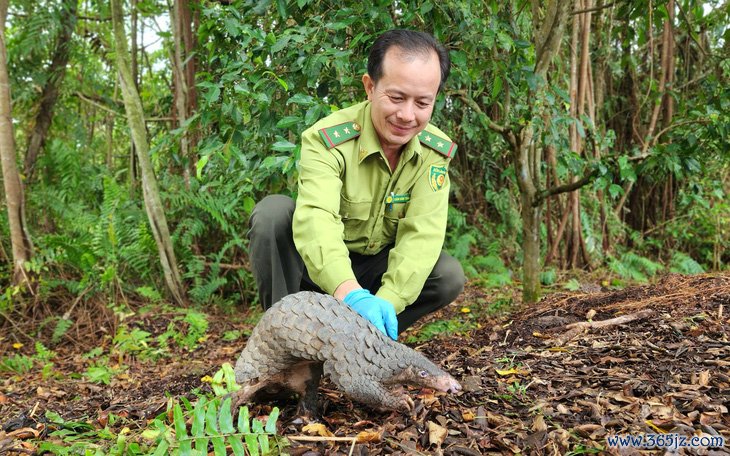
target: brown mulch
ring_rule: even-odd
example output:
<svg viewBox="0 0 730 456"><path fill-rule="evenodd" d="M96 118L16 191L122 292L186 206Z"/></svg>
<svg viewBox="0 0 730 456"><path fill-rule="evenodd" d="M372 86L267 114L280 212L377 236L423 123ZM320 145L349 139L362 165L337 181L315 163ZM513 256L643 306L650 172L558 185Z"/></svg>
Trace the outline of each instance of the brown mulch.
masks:
<svg viewBox="0 0 730 456"><path fill-rule="evenodd" d="M666 451L610 448L606 437L627 434L640 435L715 436L730 441L730 274L693 276L669 275L652 285L587 293L552 293L538 303L498 317L480 317L478 327L462 334L444 334L416 347L459 379L465 390L454 395L412 390L417 405L414 416L377 412L345 399L326 382L320 390L322 426L306 428L331 431L337 437L359 437L367 443L321 437L321 441L304 441L306 421L296 415L296 403L281 402L280 433L292 439L290 454L459 454L463 455L527 453L532 454L662 454ZM29 455L47 435L43 417L48 409L68 420L85 421L100 429L108 425L118 433L123 425L135 432L145 428L148 421L166 410L169 396L194 398L193 390L210 391L200 378L214 373L224 361L233 363L245 341L227 342L222 339L224 331L251 327L224 314L210 317L209 337L193 352L180 351L155 363L126 358L109 361L128 367L105 387L69 375L84 371L89 362L73 344L51 348L57 352L52 374L44 378L38 368L22 376L0 373L0 453L24 445ZM466 318L461 308L492 304L494 292L469 286L457 303L429 319ZM152 332L166 328L158 314L131 317L137 326ZM730 455L730 447L720 448L682 448L668 454ZM252 413L266 415L273 404L253 405ZM109 425L110 413L125 419Z"/></svg>

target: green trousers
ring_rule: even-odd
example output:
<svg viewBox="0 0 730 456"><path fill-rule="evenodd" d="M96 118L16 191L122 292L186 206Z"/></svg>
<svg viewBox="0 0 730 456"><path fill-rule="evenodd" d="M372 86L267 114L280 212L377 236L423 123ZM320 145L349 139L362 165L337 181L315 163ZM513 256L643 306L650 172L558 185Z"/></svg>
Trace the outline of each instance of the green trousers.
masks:
<svg viewBox="0 0 730 456"><path fill-rule="evenodd" d="M252 271L258 287L260 300L265 310L285 296L300 291L311 291L322 292L318 285L313 283L300 256L295 247L292 232L292 220L295 204L291 198L281 195L270 195L261 200L255 207L250 218L250 259ZM420 318L452 302L463 290L465 279L463 270L459 262L443 250L433 270L427 279L421 292L415 302L409 305L398 315L399 333L407 328ZM373 255L363 255L350 252L352 268L358 282L372 293L376 293L381 285L382 276L386 272L389 252L392 245Z"/></svg>

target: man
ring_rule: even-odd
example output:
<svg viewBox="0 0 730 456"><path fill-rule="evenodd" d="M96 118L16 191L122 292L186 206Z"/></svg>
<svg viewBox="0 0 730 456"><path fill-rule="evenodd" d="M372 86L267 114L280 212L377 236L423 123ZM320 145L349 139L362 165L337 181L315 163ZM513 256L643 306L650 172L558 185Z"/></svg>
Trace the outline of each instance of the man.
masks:
<svg viewBox="0 0 730 456"><path fill-rule="evenodd" d="M371 47L366 74L362 78L368 101L335 112L303 132L296 206L290 198L279 195L268 196L257 204L251 216L250 257L261 300L265 309L286 295L302 290L323 291L345 302L393 339L419 318L453 301L464 288L464 274L459 262L442 250L446 227L449 189L448 165L457 148L444 133L429 123L438 94L448 77L450 63L447 51L431 36L425 33L405 30L392 30L381 35Z"/></svg>

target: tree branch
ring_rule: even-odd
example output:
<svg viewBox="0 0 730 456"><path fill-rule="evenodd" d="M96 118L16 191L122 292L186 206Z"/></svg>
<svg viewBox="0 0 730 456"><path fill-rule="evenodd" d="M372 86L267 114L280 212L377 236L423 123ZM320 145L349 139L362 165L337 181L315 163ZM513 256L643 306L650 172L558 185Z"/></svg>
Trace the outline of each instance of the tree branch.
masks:
<svg viewBox="0 0 730 456"><path fill-rule="evenodd" d="M598 11L612 7L616 4L614 3L609 3L604 5L580 10L576 10L572 12L571 11L571 15L576 15L585 13Z"/></svg>
<svg viewBox="0 0 730 456"><path fill-rule="evenodd" d="M596 168L587 173L580 179L574 182L573 182L544 190L537 193L533 202L533 206L537 206L542 203L543 200L551 196L574 191L586 185L591 182L597 173Z"/></svg>
<svg viewBox="0 0 730 456"><path fill-rule="evenodd" d="M678 122L672 124L659 131L656 136L651 139L649 146L645 152L639 155L627 158L630 161L641 161L653 155L653 153L648 149L656 145L660 137L665 133L677 127L687 125L696 124L705 125L711 122L707 119L700 119L696 120L690 120Z"/></svg>
<svg viewBox="0 0 730 456"><path fill-rule="evenodd" d="M506 134L504 133L508 130L507 126L498 124L491 119L481 108L476 101L471 98L465 90L458 90L456 91L450 92L456 95L468 106L478 114L484 118L487 127L501 134Z"/></svg>

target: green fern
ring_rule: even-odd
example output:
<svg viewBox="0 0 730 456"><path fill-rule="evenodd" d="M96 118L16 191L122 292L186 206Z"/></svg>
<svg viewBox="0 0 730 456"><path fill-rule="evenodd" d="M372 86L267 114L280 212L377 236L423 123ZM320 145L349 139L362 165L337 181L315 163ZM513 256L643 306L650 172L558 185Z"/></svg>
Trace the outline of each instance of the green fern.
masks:
<svg viewBox="0 0 730 456"><path fill-rule="evenodd" d="M214 456L231 454L243 456L248 455L257 456L271 453L275 449L281 450L284 446L284 441L277 437L276 423L279 415L278 407L273 409L264 425L261 421L251 418L247 407L241 408L235 426L231 409L231 398L227 397L222 402L217 398L211 400L201 397L190 412L184 413L180 403L175 403L172 408L173 416L172 430L158 417L153 424L157 431L146 431L143 435L152 436L156 434L158 442L152 455L209 455L208 448L212 444ZM188 418L192 422L189 431L187 425Z"/></svg>
<svg viewBox="0 0 730 456"><path fill-rule="evenodd" d="M632 252L626 252L619 258L609 257L608 262L610 269L621 277L625 279L641 282L645 282L651 277L663 269L662 265Z"/></svg>
<svg viewBox="0 0 730 456"><path fill-rule="evenodd" d="M674 273L689 274L700 274L705 272L704 268L699 263L689 256L681 252L675 252L672 257L670 264L670 271Z"/></svg>

